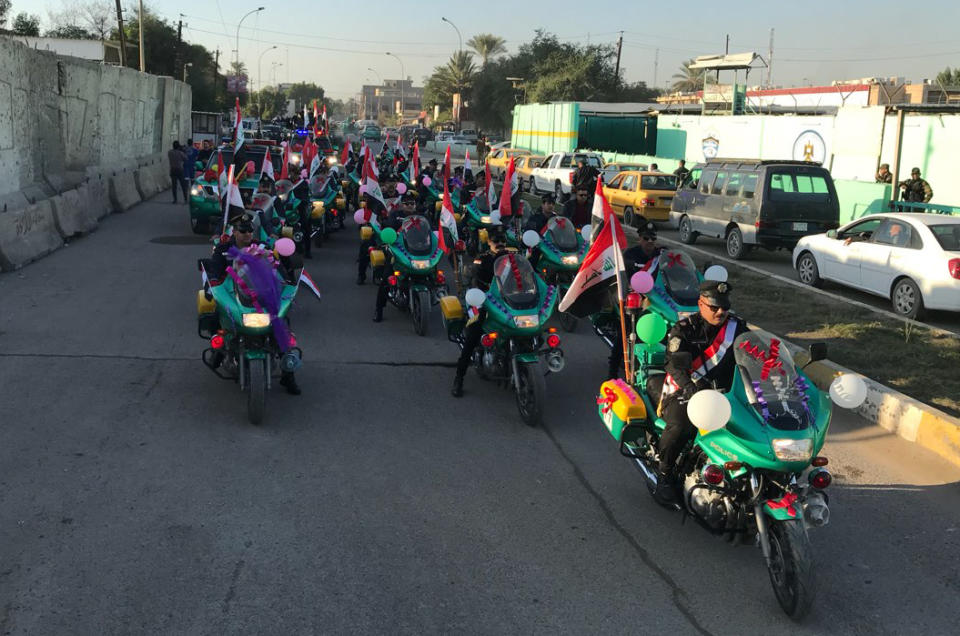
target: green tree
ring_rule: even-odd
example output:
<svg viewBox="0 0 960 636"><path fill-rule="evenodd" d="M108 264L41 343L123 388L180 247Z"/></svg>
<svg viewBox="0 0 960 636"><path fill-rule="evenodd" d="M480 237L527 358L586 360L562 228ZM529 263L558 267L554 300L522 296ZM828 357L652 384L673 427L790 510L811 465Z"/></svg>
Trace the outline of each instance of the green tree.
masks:
<svg viewBox="0 0 960 636"><path fill-rule="evenodd" d="M83 3L79 3L72 0L61 0L62 5L60 10L48 10L48 21L51 27L46 31L46 36L104 40L108 38L112 29L115 18L115 7L109 0L93 0Z"/></svg>
<svg viewBox="0 0 960 636"><path fill-rule="evenodd" d="M960 85L960 67L951 71L951 67L947 67L936 76L936 80L940 85L947 86L953 86Z"/></svg>
<svg viewBox="0 0 960 636"><path fill-rule="evenodd" d="M295 100L296 108L302 111L303 104L307 104L312 116L312 109L313 101L316 100L318 108L322 108L325 94L324 90L321 86L311 83L300 82L292 85L286 92L286 98Z"/></svg>
<svg viewBox="0 0 960 636"><path fill-rule="evenodd" d="M623 86L618 96L621 101L628 102L650 102L660 95L661 91L655 88L648 87L644 81L639 81L632 84L627 84Z"/></svg>
<svg viewBox="0 0 960 636"><path fill-rule="evenodd" d="M52 37L74 39L99 39L96 35L91 33L82 27L75 25L62 25L57 27L50 29L45 32L45 37Z"/></svg>
<svg viewBox="0 0 960 636"><path fill-rule="evenodd" d="M5 28L8 17L9 12L12 5L12 0L0 0L0 28Z"/></svg>
<svg viewBox="0 0 960 636"><path fill-rule="evenodd" d="M27 36L40 36L40 31L39 25L40 21L39 16L33 15L28 15L25 11L17 14L13 21L12 30L16 35Z"/></svg>
<svg viewBox="0 0 960 636"><path fill-rule="evenodd" d="M489 61L496 56L507 52L504 39L493 34L479 34L472 37L466 44L476 52L481 60L481 67L486 67Z"/></svg>
<svg viewBox="0 0 960 636"><path fill-rule="evenodd" d="M704 85L704 72L698 69L691 69L694 60L690 59L683 62L679 70L671 78L675 80L672 85L673 90L681 92L693 92L701 90Z"/></svg>
<svg viewBox="0 0 960 636"><path fill-rule="evenodd" d="M453 93L460 93L462 101L470 98L470 90L473 84L477 71L472 59L472 53L465 51L459 51L454 53L446 64L435 68L433 74L427 79L424 89L424 107L431 110L434 105L439 105L442 109L451 107Z"/></svg>

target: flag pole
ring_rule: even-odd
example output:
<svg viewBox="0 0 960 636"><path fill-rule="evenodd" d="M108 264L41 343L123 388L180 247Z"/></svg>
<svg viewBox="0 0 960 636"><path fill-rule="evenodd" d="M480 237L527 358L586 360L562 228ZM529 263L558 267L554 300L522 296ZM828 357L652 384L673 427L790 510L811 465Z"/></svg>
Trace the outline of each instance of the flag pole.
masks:
<svg viewBox="0 0 960 636"><path fill-rule="evenodd" d="M629 362L630 358L628 350L628 340L626 334L625 314L622 299L620 299L619 304L621 335L623 345L624 367L626 377L628 384L633 385L633 376L632 369Z"/></svg>

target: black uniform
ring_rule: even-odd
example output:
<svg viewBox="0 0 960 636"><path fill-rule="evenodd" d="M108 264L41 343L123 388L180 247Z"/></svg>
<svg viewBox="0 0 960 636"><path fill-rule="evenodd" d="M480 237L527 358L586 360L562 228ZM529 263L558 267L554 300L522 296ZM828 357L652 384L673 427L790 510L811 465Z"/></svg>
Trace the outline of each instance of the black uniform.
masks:
<svg viewBox="0 0 960 636"><path fill-rule="evenodd" d="M375 309L374 321L379 323L382 319L382 313L388 301L389 289L389 276L384 275L380 277ZM406 215L401 205L391 211L382 223L383 228L391 228L399 232ZM391 261L391 257L389 252L385 250L385 255L388 266Z"/></svg>
<svg viewBox="0 0 960 636"><path fill-rule="evenodd" d="M483 334L484 313L482 309L477 319L466 327L464 331L464 343L462 351L457 363L455 386L455 392L458 385L462 387L462 381L470 364L473 352L479 344ZM494 265L497 259L507 253L505 247L499 246L498 251L488 251L479 256L474 262L475 266L472 285L484 291L488 290L494 278Z"/></svg>
<svg viewBox="0 0 960 636"><path fill-rule="evenodd" d="M312 242L311 238L312 230L312 210L310 204L310 190L308 180L302 179L292 191L293 196L300 202L298 210L304 237L302 243L302 250L305 258L312 258L311 251Z"/></svg>
<svg viewBox="0 0 960 636"><path fill-rule="evenodd" d="M370 262L369 252L370 248L374 246L374 238L365 241L361 241L357 260L358 266L358 273L357 284L363 284L366 279L366 272ZM371 210L371 214L382 219L385 212L385 208L381 202L367 195L366 199L367 205L367 209Z"/></svg>
<svg viewBox="0 0 960 636"><path fill-rule="evenodd" d="M684 444L696 434L696 430L689 420L686 410L688 401L698 390L709 388L726 391L731 388L735 368L734 347L729 345L719 363L697 380L692 379L690 361L694 361L708 348L712 345L729 321L736 320L734 338L749 330L745 321L731 314L726 322L716 327L707 323L699 313L678 322L667 334L666 371L679 388L674 392L663 397L660 403L660 415L667 423L659 443L661 475L671 473L678 454ZM700 286L716 286L728 285L724 283L707 282ZM716 297L703 297L709 302L714 303Z"/></svg>

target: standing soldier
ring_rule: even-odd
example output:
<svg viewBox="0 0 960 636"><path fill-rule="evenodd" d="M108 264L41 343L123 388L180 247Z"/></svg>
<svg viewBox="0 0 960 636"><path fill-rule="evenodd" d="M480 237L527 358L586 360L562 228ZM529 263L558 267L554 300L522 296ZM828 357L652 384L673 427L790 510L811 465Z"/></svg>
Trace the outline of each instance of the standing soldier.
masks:
<svg viewBox="0 0 960 636"><path fill-rule="evenodd" d="M918 202L927 203L932 199L933 193L932 189L928 182L921 178L921 173L919 168L915 167L911 170L911 179L900 182L899 186L902 192L902 200L910 202ZM910 211L911 207L906 207L906 211Z"/></svg>

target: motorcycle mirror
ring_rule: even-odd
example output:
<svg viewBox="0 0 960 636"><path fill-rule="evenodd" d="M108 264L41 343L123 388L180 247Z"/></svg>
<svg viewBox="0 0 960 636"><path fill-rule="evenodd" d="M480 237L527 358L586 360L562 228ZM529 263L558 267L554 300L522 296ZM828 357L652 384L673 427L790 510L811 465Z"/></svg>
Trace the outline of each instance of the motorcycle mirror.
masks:
<svg viewBox="0 0 960 636"><path fill-rule="evenodd" d="M808 347L809 359L808 364L826 359L828 356L828 347L826 343L820 342L818 343L813 343Z"/></svg>
<svg viewBox="0 0 960 636"><path fill-rule="evenodd" d="M591 240L592 232L592 225L586 225L581 228L581 234L584 240L588 242Z"/></svg>
<svg viewBox="0 0 960 636"><path fill-rule="evenodd" d="M723 393L710 389L705 389L696 392L690 399L687 405L687 414L690 420L699 430L703 434L724 428L729 421L732 413L731 405Z"/></svg>
<svg viewBox="0 0 960 636"><path fill-rule="evenodd" d="M708 267L704 273L704 279L720 282L726 282L728 279L728 271L721 265L713 265Z"/></svg>
<svg viewBox="0 0 960 636"><path fill-rule="evenodd" d="M522 234L522 240L525 246L529 248L533 248L537 246L540 242L540 237L538 233L534 230L528 230Z"/></svg>
<svg viewBox="0 0 960 636"><path fill-rule="evenodd" d="M465 298L467 304L473 307L480 307L484 304L486 297L486 293L477 288L472 288L466 291Z"/></svg>

